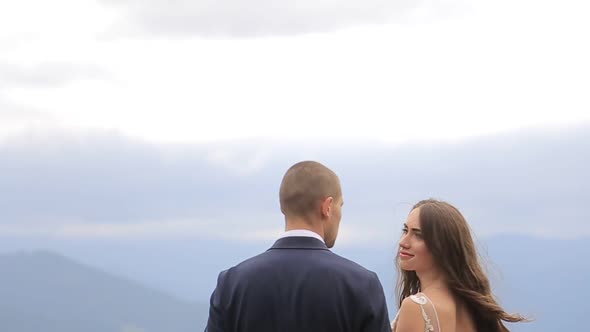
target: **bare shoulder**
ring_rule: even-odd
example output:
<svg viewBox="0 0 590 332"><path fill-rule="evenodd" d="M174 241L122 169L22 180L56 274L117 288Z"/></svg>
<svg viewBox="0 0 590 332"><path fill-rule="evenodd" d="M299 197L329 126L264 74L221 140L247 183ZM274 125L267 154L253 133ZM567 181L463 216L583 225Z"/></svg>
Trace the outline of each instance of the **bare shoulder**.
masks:
<svg viewBox="0 0 590 332"><path fill-rule="evenodd" d="M425 324L423 319L421 310L420 305L409 297L406 297L402 302L397 320L395 332L423 332Z"/></svg>
<svg viewBox="0 0 590 332"><path fill-rule="evenodd" d="M442 291L435 292L425 293L432 305L433 309L441 319L447 322L455 321L455 315L457 311L458 307L458 303L455 299L450 292Z"/></svg>

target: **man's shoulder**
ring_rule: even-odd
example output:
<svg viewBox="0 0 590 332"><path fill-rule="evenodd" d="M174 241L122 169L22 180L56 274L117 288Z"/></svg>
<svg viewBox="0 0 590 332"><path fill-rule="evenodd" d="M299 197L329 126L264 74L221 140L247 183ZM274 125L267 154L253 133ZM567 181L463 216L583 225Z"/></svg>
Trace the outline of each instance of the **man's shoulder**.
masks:
<svg viewBox="0 0 590 332"><path fill-rule="evenodd" d="M291 260L292 258L307 266L322 267L322 269L330 269L338 273L350 274L362 277L376 277L376 273L370 270L358 263L328 250L324 251L308 251L309 255L305 255L305 260L301 260L301 256L296 257L289 251L282 251L268 250L246 259L240 262L224 271L230 274L239 274L251 272L256 273L260 272L260 268L277 268L282 265L291 265L296 268L296 264Z"/></svg>
<svg viewBox="0 0 590 332"><path fill-rule="evenodd" d="M264 261L265 261L265 256L267 256L266 252L263 252L247 258L241 261L230 267L224 271L237 271L245 269L256 266L257 265Z"/></svg>
<svg viewBox="0 0 590 332"><path fill-rule="evenodd" d="M372 271L360 264L354 261L340 255L333 253L333 262L337 263L335 267L341 268L359 274L369 276L376 276L376 273Z"/></svg>

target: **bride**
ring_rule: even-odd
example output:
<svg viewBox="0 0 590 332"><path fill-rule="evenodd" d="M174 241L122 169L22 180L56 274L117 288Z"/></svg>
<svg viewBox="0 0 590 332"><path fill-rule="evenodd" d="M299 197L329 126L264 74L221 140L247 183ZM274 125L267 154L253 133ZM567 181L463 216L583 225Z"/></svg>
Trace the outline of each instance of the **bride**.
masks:
<svg viewBox="0 0 590 332"><path fill-rule="evenodd" d="M466 221L458 209L445 202L430 199L418 202L412 209L403 228L403 234L399 242L398 271L398 284L399 310L392 324L392 331L399 332L509 332L504 322L516 322L527 321L523 316L506 313L497 302L491 292L490 284L478 260L478 256Z"/></svg>

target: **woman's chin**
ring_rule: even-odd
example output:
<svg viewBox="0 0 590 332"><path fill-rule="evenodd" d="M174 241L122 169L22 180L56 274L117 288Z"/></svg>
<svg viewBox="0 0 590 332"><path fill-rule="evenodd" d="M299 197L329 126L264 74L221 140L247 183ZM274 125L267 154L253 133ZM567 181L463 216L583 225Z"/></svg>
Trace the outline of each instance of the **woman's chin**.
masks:
<svg viewBox="0 0 590 332"><path fill-rule="evenodd" d="M415 270L411 265L404 262L400 262L399 265L400 268L405 271L415 271Z"/></svg>

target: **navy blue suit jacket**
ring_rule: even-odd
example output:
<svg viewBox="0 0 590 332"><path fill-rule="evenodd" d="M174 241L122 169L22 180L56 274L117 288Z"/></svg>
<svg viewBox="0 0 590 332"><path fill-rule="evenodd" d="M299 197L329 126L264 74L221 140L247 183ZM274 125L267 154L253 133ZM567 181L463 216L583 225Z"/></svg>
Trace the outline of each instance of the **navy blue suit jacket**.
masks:
<svg viewBox="0 0 590 332"><path fill-rule="evenodd" d="M288 237L280 239L267 251L243 262L219 274L216 288L211 296L209 318L205 332L391 332L387 308L382 286L376 274L351 261L341 257L330 251L322 241L309 237Z"/></svg>

